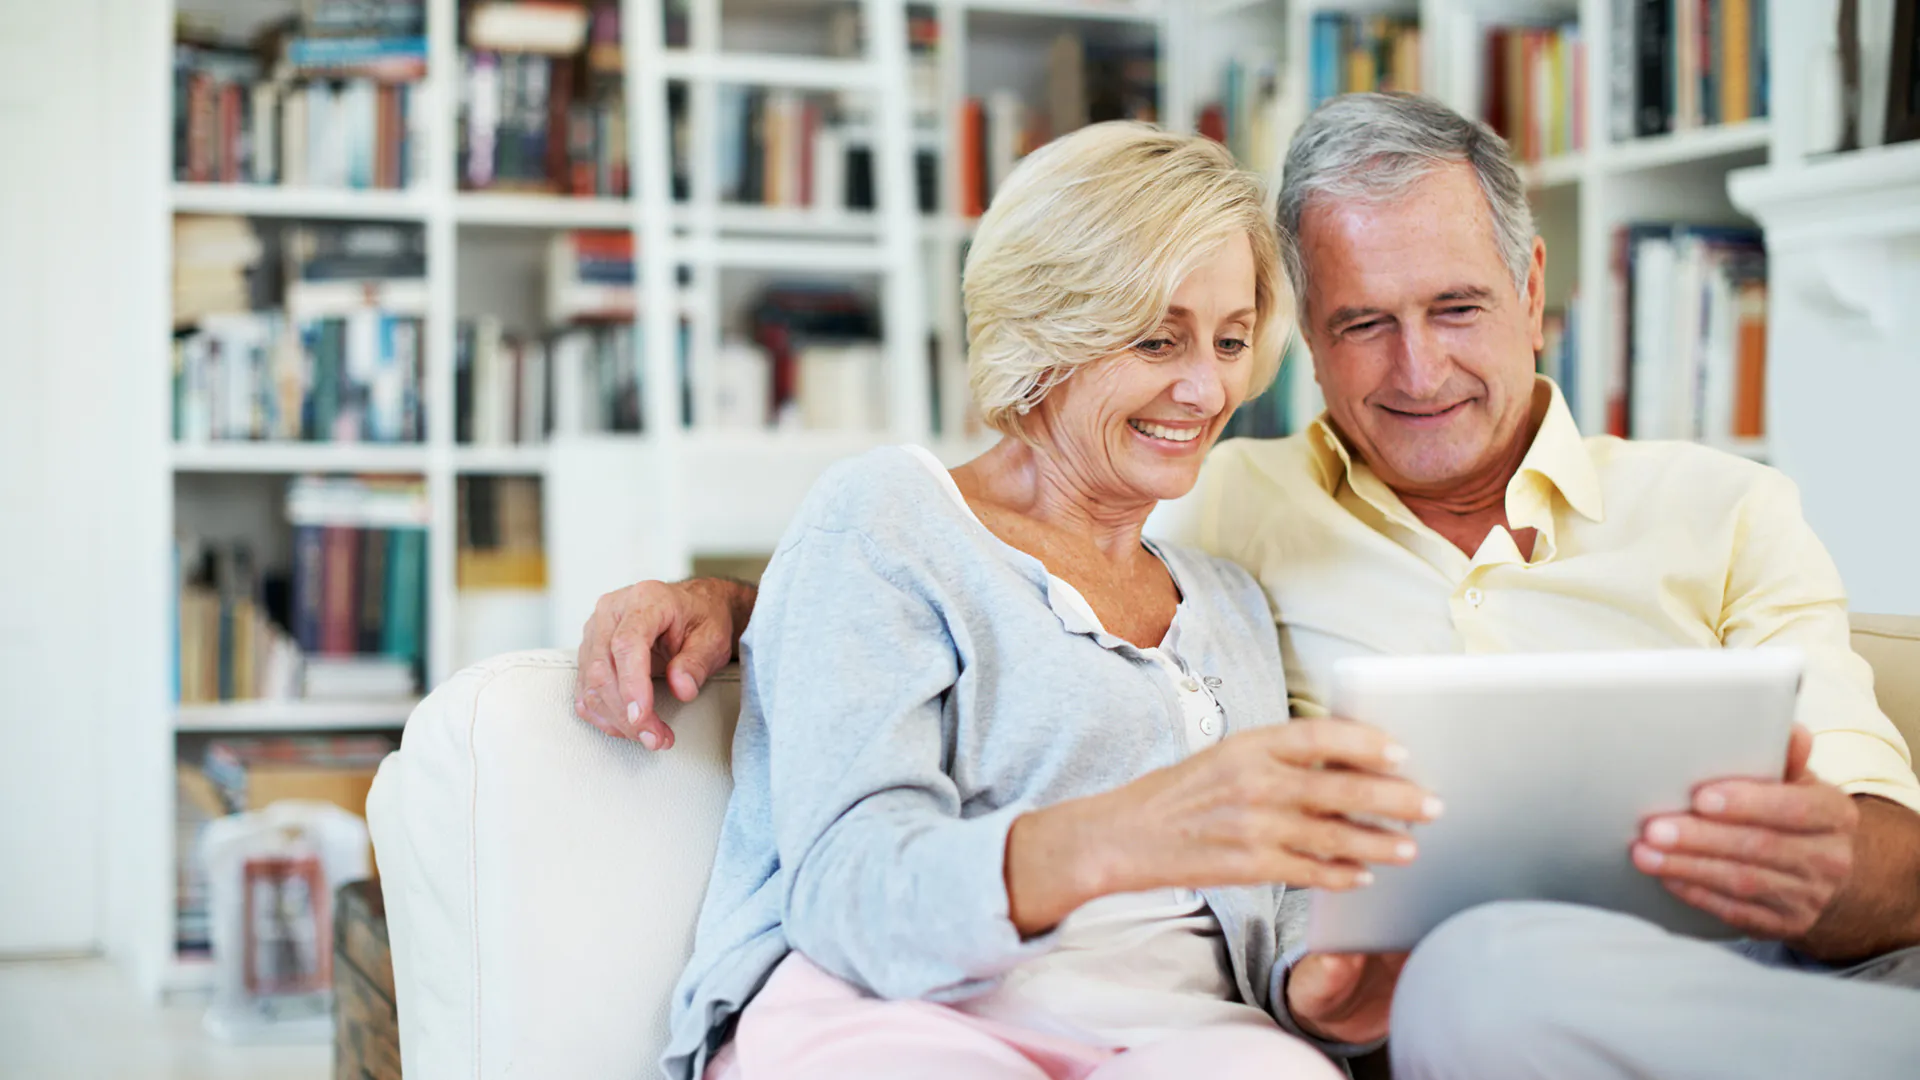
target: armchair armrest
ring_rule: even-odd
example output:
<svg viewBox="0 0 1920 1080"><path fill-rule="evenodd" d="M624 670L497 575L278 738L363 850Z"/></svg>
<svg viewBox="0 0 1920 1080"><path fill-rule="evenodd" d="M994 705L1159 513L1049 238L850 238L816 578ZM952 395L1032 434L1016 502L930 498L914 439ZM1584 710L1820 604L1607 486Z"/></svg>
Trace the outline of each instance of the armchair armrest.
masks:
<svg viewBox="0 0 1920 1080"><path fill-rule="evenodd" d="M688 956L730 789L729 754L739 701L738 672L731 668L717 675L694 703L682 706L661 686L662 715L676 728L676 747L659 755L600 733L572 714L575 672L572 658L555 650L504 655L457 674L418 705L405 728L400 749L383 762L369 798L368 814L388 911L404 1070L410 1080L520 1076L633 1076L651 1072L664 1044L671 989Z"/></svg>

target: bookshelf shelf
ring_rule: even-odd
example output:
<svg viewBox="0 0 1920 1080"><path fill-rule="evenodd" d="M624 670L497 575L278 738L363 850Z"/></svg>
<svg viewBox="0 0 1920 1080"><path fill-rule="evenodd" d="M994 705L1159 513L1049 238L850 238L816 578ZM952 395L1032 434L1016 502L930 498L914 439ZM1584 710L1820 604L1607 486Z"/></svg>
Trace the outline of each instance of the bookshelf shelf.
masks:
<svg viewBox="0 0 1920 1080"><path fill-rule="evenodd" d="M426 473L430 459L426 447L415 445L404 446L303 443L235 442L231 443L175 444L171 447L172 468L177 472L230 473Z"/></svg>
<svg viewBox="0 0 1920 1080"><path fill-rule="evenodd" d="M877 87L873 66L861 61L826 59L778 54L708 53L675 50L663 53L659 60L661 74L670 78L698 82L790 87L800 89L867 91Z"/></svg>
<svg viewBox="0 0 1920 1080"><path fill-rule="evenodd" d="M1619 174L1680 164L1713 160L1754 152L1764 152L1772 138L1772 125L1768 119L1755 119L1732 125L1724 125L1649 137L1608 145L1603 152L1603 165L1609 173Z"/></svg>
<svg viewBox="0 0 1920 1080"><path fill-rule="evenodd" d="M964 0L962 6L969 12L1018 15L1044 18L1143 23L1155 23L1166 14L1163 4L1131 2L1127 0L1005 0ZM1241 0L1236 6L1229 0L1220 7L1244 6L1266 0Z"/></svg>
<svg viewBox="0 0 1920 1080"><path fill-rule="evenodd" d="M364 701L242 701L177 706L174 716L174 729L178 732L316 732L401 727L418 703L418 698Z"/></svg>
<svg viewBox="0 0 1920 1080"><path fill-rule="evenodd" d="M781 271L808 271L830 273L875 273L887 267L887 251L878 245L846 242L719 238L704 242L696 241L685 246L684 256L688 262L724 267Z"/></svg>
<svg viewBox="0 0 1920 1080"><path fill-rule="evenodd" d="M711 225L718 231L724 233L779 235L826 238L874 237L879 229L879 222L872 212L738 205L715 207L711 212ZM692 222L699 217L697 210L681 211L682 220Z"/></svg>
<svg viewBox="0 0 1920 1080"><path fill-rule="evenodd" d="M542 475L546 469L548 456L544 445L486 447L462 446L454 450L454 465L456 473L465 474L510 475Z"/></svg>
<svg viewBox="0 0 1920 1080"><path fill-rule="evenodd" d="M288 188L269 185L174 183L171 188L172 209L179 213L225 214L265 217L348 219L417 222L427 219L429 202L420 190L388 191Z"/></svg>
<svg viewBox="0 0 1920 1080"><path fill-rule="evenodd" d="M556 195L472 192L459 194L455 201L455 218L464 225L560 229L624 229L632 226L635 211L633 202L625 199L602 197L576 197Z"/></svg>
<svg viewBox="0 0 1920 1080"><path fill-rule="evenodd" d="M1562 187L1580 182L1589 164L1589 157L1584 151L1562 155L1523 165L1520 170L1524 183L1529 189L1540 190Z"/></svg>

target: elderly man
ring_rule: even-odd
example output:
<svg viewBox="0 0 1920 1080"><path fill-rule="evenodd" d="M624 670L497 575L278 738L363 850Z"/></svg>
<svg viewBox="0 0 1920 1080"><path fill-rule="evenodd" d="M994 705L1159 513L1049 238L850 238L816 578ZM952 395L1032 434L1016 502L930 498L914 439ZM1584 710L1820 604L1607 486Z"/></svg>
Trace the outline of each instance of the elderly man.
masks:
<svg viewBox="0 0 1920 1080"><path fill-rule="evenodd" d="M1920 1066L1920 970L1920 792L1904 742L1874 702L1869 668L1850 651L1844 592L1833 564L1802 517L1793 485L1775 471L1694 445L1581 438L1557 388L1533 374L1542 335L1546 254L1505 146L1489 129L1424 98L1351 94L1318 109L1292 143L1280 203L1285 263L1328 412L1299 436L1224 444L1211 456L1196 492L1163 514L1165 531L1247 567L1274 601L1295 714L1322 713L1333 662L1357 654L1796 645L1808 656L1800 723L1783 782L1725 781L1702 786L1688 811L1648 821L1631 860L1678 896L1750 935L1733 949L1672 936L1638 920L1568 905L1496 904L1457 916L1406 957L1309 956L1296 959L1286 989L1294 1016L1338 1054L1366 1049L1391 1030L1395 1073L1403 1077L1896 1076ZM604 598L581 644L581 716L659 749L673 739L652 711L650 676L660 667L682 700L729 657L754 600L749 586L698 580L676 586L645 582Z"/></svg>

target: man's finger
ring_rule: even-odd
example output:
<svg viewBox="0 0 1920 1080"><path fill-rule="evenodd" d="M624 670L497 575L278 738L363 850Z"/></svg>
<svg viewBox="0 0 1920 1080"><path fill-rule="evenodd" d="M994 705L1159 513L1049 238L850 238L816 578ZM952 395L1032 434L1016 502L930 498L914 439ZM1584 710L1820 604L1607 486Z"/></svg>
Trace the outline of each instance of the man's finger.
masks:
<svg viewBox="0 0 1920 1080"><path fill-rule="evenodd" d="M1767 867L1789 873L1799 872L1807 866L1810 858L1809 845L1818 842L1802 833L1784 833L1774 829L1715 821L1689 814L1680 814L1653 818L1641 829L1642 842L1664 853L1701 856Z"/></svg>
<svg viewBox="0 0 1920 1080"><path fill-rule="evenodd" d="M621 704L622 720L637 733L642 729L659 723L653 701L653 652L660 639L670 628L656 608L650 606L637 611L624 611L615 618L606 643L606 652L613 671L615 696Z"/></svg>
<svg viewBox="0 0 1920 1080"><path fill-rule="evenodd" d="M1792 937L1804 932L1806 928L1767 907L1731 898L1696 884L1663 879L1663 884L1675 896L1688 905L1713 915L1734 928L1756 939L1775 940Z"/></svg>
<svg viewBox="0 0 1920 1080"><path fill-rule="evenodd" d="M1697 886L1738 902L1768 909L1784 915L1800 910L1808 887L1799 877L1766 867L1695 855L1666 853L1642 843L1634 845L1632 853L1634 864L1644 872L1658 876L1663 882Z"/></svg>
<svg viewBox="0 0 1920 1080"><path fill-rule="evenodd" d="M1784 778L1787 783L1797 782L1811 775L1808 768L1813 742L1812 733L1805 727L1797 723L1792 726Z"/></svg>
<svg viewBox="0 0 1920 1080"><path fill-rule="evenodd" d="M1727 780L1704 785L1694 795L1692 811L1706 818L1727 823L1751 825L1789 832L1820 833L1851 828L1858 814L1850 798L1830 785L1810 780L1788 783L1748 780Z"/></svg>

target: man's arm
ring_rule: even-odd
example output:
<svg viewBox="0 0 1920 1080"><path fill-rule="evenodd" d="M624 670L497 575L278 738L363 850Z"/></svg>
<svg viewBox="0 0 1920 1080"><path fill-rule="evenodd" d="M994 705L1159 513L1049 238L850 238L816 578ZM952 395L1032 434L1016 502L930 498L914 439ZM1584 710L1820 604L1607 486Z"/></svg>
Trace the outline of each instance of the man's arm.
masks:
<svg viewBox="0 0 1920 1080"><path fill-rule="evenodd" d="M1792 945L1814 956L1834 962L1867 958L1920 943L1920 815L1904 806L1872 795L1854 795L1860 821L1854 839L1853 872L1810 932Z"/></svg>
<svg viewBox="0 0 1920 1080"><path fill-rule="evenodd" d="M1798 707L1799 723L1784 782L1722 781L1697 790L1691 813L1649 820L1633 855L1640 869L1657 875L1680 897L1756 937L1783 940L1827 962L1857 959L1920 943L1920 788L1906 744L1874 699L1871 668L1851 648L1846 596L1837 568L1805 520L1792 482L1770 469L1759 476L1740 502L1718 633L1726 647L1792 646L1801 650L1807 660Z"/></svg>
<svg viewBox="0 0 1920 1080"><path fill-rule="evenodd" d="M658 717L651 683L656 670L663 670L670 689L681 702L691 701L709 676L734 658L758 593L753 585L729 579L702 578L679 583L647 581L602 596L584 629L577 656L576 714L609 735L637 740L650 750L670 749L674 741L671 729Z"/></svg>

